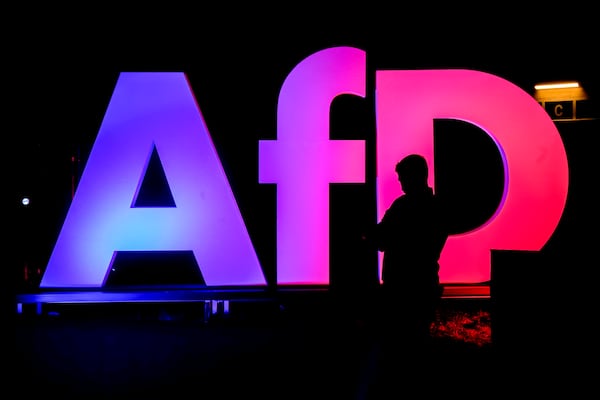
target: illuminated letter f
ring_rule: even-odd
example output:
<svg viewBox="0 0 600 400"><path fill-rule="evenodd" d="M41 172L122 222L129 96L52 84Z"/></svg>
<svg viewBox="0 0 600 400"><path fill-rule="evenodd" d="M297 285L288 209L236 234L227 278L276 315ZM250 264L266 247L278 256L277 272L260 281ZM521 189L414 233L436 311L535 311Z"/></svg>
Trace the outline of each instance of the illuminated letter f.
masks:
<svg viewBox="0 0 600 400"><path fill-rule="evenodd" d="M329 183L363 183L365 178L365 142L361 140L329 140L330 106L337 95L348 94L364 97L366 83L366 56L364 51L349 47L337 47L315 53L298 64L285 81L280 92L277 114L277 140L262 140L259 144L259 183L277 183L277 280L279 284L329 284Z"/></svg>

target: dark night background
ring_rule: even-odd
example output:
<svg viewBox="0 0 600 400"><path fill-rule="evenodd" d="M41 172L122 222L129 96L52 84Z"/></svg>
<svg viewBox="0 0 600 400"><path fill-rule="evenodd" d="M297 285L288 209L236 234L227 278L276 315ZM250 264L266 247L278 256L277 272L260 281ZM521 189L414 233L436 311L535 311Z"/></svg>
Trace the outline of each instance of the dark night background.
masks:
<svg viewBox="0 0 600 400"><path fill-rule="evenodd" d="M279 90L290 71L303 59L324 48L341 45L358 47L367 51L367 96L364 100L342 96L333 103L331 113L331 138L362 139L367 140L367 182L363 185L331 185L331 283L371 279L375 255L351 253L363 250L355 242L364 228L375 220L374 153L375 149L374 70L462 68L486 71L511 81L532 95L534 83L556 80L579 80L592 99L599 95L593 23L580 13L577 19L558 22L505 11L489 22L483 15L448 12L424 13L416 8L397 13L398 19L340 8L329 14L301 8L297 20L287 14L256 18L250 9L247 18L208 14L173 8L113 15L94 22L87 19L40 21L38 34L19 46L19 111L25 112L11 134L17 141L17 165L11 169L16 179L10 216L17 215L18 246L17 269L25 262L43 270L67 211L72 189L81 175L120 71L182 71L186 73L270 283L275 282L275 185L258 185L258 140L276 138L276 107ZM501 182L500 159L490 140L476 128L440 120L436 124L436 187L450 200L456 210L455 231L460 232L476 226L493 213L498 201ZM579 122L575 132L564 138L574 173L588 174L586 150L597 138L597 124ZM31 206L26 210L18 204L22 195L31 196ZM588 178L570 177L579 192L587 190L580 181ZM587 201L582 193L570 194L582 202ZM577 226L564 236L579 235ZM176 283L182 278L161 276ZM412 17L423 22L407 24Z"/></svg>
<svg viewBox="0 0 600 400"><path fill-rule="evenodd" d="M380 10L375 3L329 6L298 3L279 6L179 6L174 4L152 8L110 8L106 5L84 9L39 8L18 14L17 26L7 38L7 64L14 73L5 76L14 94L10 100L7 159L10 188L9 235L7 274L8 294L36 291L36 268L42 273L69 207L72 189L83 170L120 71L185 71L234 193L269 283L275 282L275 187L258 184L258 140L276 138L276 108L279 91L289 72L307 56L331 46L354 46L367 52L367 98L338 98L331 107L331 138L364 139L367 143L367 182L363 185L331 185L331 286L346 292L359 291L374 278L376 255L364 250L358 241L361 231L376 219L374 173L375 153L374 75L376 70L464 68L492 73L511 82L532 94L535 83L558 80L578 80L592 99L597 117L600 92L596 12L575 3L537 10L501 3L461 9L451 5L391 5ZM516 333L527 345L537 341L541 350L564 348L567 355L591 354L592 321L596 312L597 224L597 156L600 128L597 120L556 123L566 146L570 172L570 186L565 213L555 234L541 253L494 252L491 290L502 311L497 313L496 327L509 342ZM451 121L436 121L436 184L456 209L455 231L460 232L476 226L495 210L502 180L499 155L487 137L476 128ZM119 258L125 276L109 278L110 284L181 283L183 279L201 283L201 277L190 275L190 258L180 254L159 260ZM29 282L22 280L25 263L35 270ZM32 199L27 210L19 202L24 194ZM135 274L141 264L146 277ZM148 191L161 191L160 182ZM168 263L176 273L165 270Z"/></svg>

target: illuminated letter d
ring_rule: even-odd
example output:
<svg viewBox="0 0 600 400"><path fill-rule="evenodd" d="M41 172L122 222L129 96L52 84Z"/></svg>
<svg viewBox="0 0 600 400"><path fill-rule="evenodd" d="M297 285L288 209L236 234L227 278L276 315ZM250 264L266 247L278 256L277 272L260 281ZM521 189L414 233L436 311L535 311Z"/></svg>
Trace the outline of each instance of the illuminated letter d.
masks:
<svg viewBox="0 0 600 400"><path fill-rule="evenodd" d="M548 240L556 228L564 210L568 187L568 167L566 153L557 128L543 109L531 96L515 85L494 75L470 70L411 70L405 71L378 71L376 76L378 201L379 216L401 192L394 171L395 163L409 153L419 153L425 156L433 172L433 119L454 119L468 122L484 130L496 143L503 159L505 182L502 199L496 212L489 221L472 231L450 237L440 259L440 280L444 283L471 283L488 281L490 277L491 250L520 250L539 251ZM434 178L430 173L430 185Z"/></svg>

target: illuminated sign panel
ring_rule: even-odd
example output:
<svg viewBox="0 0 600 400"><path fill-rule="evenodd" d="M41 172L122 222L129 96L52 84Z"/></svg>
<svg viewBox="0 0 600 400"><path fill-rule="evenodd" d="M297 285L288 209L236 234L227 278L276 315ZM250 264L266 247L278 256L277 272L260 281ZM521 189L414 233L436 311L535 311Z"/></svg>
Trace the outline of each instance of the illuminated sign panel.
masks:
<svg viewBox="0 0 600 400"><path fill-rule="evenodd" d="M99 287L104 284L117 251L193 251L207 285L262 285L266 282L245 225L199 109L183 73L121 73L117 85L40 286L45 287ZM491 249L539 250L554 232L565 206L568 184L567 157L556 127L535 99L511 83L493 75L471 70L438 70L404 71L376 71L377 171L377 205L379 217L401 190L393 171L395 162L410 152L423 153L433 170L433 120L439 118L464 120L481 128L493 138L503 158L505 178L503 197L495 214L482 226L470 232L451 236L442 255L440 275L442 283L473 283L489 280ZM365 98L366 52L352 47L334 47L313 54L296 66L282 85L277 108L277 139L259 141L259 183L277 185L277 284L329 284L329 183L365 183L365 140L329 140L329 108L334 98L345 93ZM159 155L176 207L133 207L153 150Z"/></svg>

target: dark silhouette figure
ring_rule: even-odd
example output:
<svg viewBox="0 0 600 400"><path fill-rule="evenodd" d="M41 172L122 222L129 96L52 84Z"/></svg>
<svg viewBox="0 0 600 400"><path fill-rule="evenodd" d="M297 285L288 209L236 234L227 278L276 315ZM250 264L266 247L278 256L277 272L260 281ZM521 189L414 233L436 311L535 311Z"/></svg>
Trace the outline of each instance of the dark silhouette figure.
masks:
<svg viewBox="0 0 600 400"><path fill-rule="evenodd" d="M435 319L437 306L442 294L442 287L439 280L439 258L448 236L443 209L439 198L435 196L432 188L427 184L428 170L426 160L421 155L413 154L407 156L397 163L395 169L404 194L398 197L386 211L382 218L364 237L367 242L383 253L383 260L376 334L378 346L379 362L377 380L383 379L388 383L406 376L406 371L417 373L427 366L427 362L430 340L430 328ZM403 370L401 375L396 374Z"/></svg>

